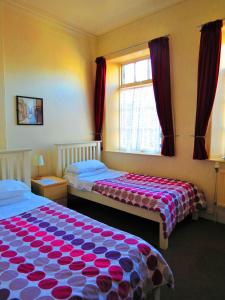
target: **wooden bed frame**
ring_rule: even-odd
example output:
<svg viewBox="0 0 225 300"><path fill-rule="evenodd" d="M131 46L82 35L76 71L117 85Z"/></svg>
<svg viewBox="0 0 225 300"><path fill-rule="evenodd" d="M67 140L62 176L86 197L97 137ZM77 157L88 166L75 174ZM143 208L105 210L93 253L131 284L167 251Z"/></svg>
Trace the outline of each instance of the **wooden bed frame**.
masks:
<svg viewBox="0 0 225 300"><path fill-rule="evenodd" d="M31 185L31 168L30 157L31 149L19 149L17 150L0 150L0 179L14 179L18 180L23 181L29 186Z"/></svg>
<svg viewBox="0 0 225 300"><path fill-rule="evenodd" d="M92 141L88 142L79 142L68 144L55 144L57 160L56 158L56 172L57 176L61 177L64 175L64 171L67 166L74 162L85 161L83 160L94 159L101 160L101 141ZM85 199L123 211L149 220L154 221L159 223L159 247L165 251L168 247L168 238L164 238L163 229L163 223L159 213L158 212L154 212L141 208L125 204L108 197L98 194L94 192L87 192L78 190L71 186L69 186L68 191L71 194L77 197Z"/></svg>

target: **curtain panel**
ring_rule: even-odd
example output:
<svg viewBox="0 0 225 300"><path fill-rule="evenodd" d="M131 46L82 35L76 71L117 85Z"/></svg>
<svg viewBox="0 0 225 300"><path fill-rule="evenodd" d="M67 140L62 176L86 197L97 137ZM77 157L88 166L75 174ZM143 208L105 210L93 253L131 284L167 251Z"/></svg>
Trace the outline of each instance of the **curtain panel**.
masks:
<svg viewBox="0 0 225 300"><path fill-rule="evenodd" d="M168 37L161 37L156 39L152 40L148 43L150 51L151 64L152 68L152 76L154 93L155 97L156 105L157 112L163 135L162 143L161 154L165 156L175 156L174 135L173 122L172 111L171 96L170 73L170 62L169 45L169 41Z"/></svg>
<svg viewBox="0 0 225 300"><path fill-rule="evenodd" d="M195 129L194 148L193 159L202 160L207 159L208 155L205 146L205 136L214 101L217 86L220 62L221 45L222 35L222 20L216 20L218 21L211 22L204 25L201 30L201 35L199 55L198 68L198 79L197 102Z"/></svg>
<svg viewBox="0 0 225 300"><path fill-rule="evenodd" d="M100 139L101 141L102 134L103 120L104 108L105 96L106 76L106 61L104 57L97 57L95 63L96 61L97 66L96 67L96 77L95 86L94 107L94 113L95 133L95 140L99 141Z"/></svg>

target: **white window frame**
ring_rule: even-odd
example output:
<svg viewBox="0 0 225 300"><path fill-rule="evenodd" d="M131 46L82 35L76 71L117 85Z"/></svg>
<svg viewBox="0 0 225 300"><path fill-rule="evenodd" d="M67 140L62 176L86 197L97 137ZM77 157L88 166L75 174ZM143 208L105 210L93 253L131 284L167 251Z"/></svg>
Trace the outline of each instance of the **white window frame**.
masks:
<svg viewBox="0 0 225 300"><path fill-rule="evenodd" d="M121 63L120 68L120 77L119 96L119 106L120 108L121 100L121 95L120 91L123 90L131 88L136 88L145 86L149 86L153 85L153 83L152 79L144 80L145 81L140 81L124 84L122 82L122 69L123 65L126 65L131 63L135 63L146 59L150 59L149 56L145 56L138 58ZM119 152L131 153L136 154L140 154L156 156L161 156L161 153L155 153L144 151L125 151L121 150L121 142L120 138L121 130L120 124L121 110L119 110Z"/></svg>
<svg viewBox="0 0 225 300"><path fill-rule="evenodd" d="M131 60L124 62L120 65L120 84L119 89L124 88L125 90L125 88L141 86L148 84L153 84L153 83L152 79L141 81L136 82L138 81L136 81L132 83L123 84L122 81L122 69L123 65L126 65L132 63L136 63L136 62L148 59L150 59L149 56L145 56L143 57Z"/></svg>

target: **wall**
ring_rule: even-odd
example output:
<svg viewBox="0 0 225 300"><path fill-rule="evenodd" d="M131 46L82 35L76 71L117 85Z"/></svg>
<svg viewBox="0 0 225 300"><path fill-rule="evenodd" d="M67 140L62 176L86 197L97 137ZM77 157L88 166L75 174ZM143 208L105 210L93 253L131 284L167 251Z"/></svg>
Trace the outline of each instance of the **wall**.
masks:
<svg viewBox="0 0 225 300"><path fill-rule="evenodd" d="M2 39L0 39L0 149L5 148L6 144L6 138L5 133L6 135L5 128L5 112L4 93L4 73L3 54L3 46ZM3 36L3 3L0 2L0 36Z"/></svg>
<svg viewBox="0 0 225 300"><path fill-rule="evenodd" d="M165 35L170 34L171 70L171 83L176 133L176 156L172 158L158 156L138 155L105 151L103 156L106 163L112 168L170 177L190 180L203 189L209 202L209 211L212 210L212 204L214 192L215 175L213 163L209 161L196 161L192 159L193 147L193 139L195 120L197 85L197 75L199 44L200 38L199 25L216 19L225 17L225 5L224 0L188 0L155 14L144 18L108 33L98 38L98 55L105 55L124 48Z"/></svg>
<svg viewBox="0 0 225 300"><path fill-rule="evenodd" d="M69 142L79 140L91 140L93 133L92 106L93 92L94 58L96 42L95 37L79 32L70 31L63 27L56 24L52 21L41 18L32 13L20 8L5 4L3 8L3 28L4 66L6 125L7 147L12 148L26 147L31 148L38 153L43 153L47 162L46 167L42 168L42 174L52 172L52 148L54 143L58 143ZM32 96L40 97L44 99L44 126L20 126L16 125L16 116L15 95Z"/></svg>
<svg viewBox="0 0 225 300"><path fill-rule="evenodd" d="M119 95L120 73L120 66L118 63L107 61L107 77L106 98L107 100L105 104L105 112L103 128L104 142L104 148L116 150L119 146Z"/></svg>

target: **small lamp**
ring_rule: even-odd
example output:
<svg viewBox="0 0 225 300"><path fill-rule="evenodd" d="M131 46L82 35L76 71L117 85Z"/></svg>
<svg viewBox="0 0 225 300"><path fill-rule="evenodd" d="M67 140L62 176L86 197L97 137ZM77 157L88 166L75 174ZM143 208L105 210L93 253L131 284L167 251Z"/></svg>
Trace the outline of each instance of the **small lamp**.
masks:
<svg viewBox="0 0 225 300"><path fill-rule="evenodd" d="M34 158L34 166L37 166L37 179L40 178L39 173L39 168L45 165L45 163L43 155L36 155Z"/></svg>

